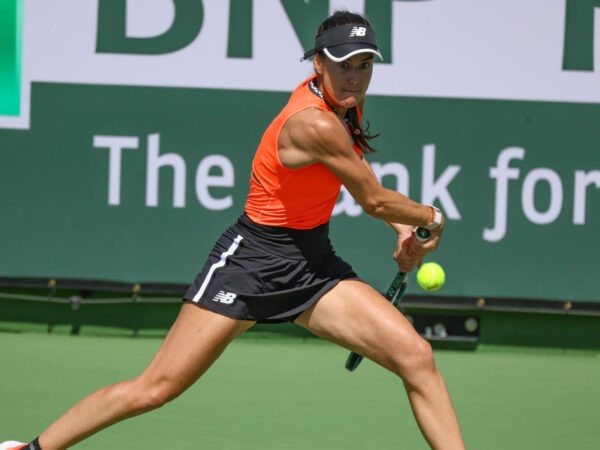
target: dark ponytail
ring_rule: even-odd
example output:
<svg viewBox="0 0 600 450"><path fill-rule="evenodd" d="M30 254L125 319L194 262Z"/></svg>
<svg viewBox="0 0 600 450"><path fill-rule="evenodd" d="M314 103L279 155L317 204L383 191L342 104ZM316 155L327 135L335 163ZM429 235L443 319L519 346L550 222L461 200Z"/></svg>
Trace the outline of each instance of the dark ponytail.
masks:
<svg viewBox="0 0 600 450"><path fill-rule="evenodd" d="M367 120L367 126L363 129L358 117L357 106L351 108L346 112L345 121L350 131L354 144L358 146L364 153L368 154L377 152L377 150L370 145L368 141L379 136L380 134L371 135L368 131L369 127L369 123Z"/></svg>

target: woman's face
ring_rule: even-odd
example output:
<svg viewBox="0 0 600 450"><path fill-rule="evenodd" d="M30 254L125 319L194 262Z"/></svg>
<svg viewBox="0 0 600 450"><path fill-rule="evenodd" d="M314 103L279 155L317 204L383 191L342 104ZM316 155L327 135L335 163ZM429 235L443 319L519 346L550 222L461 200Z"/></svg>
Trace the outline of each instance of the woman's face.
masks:
<svg viewBox="0 0 600 450"><path fill-rule="evenodd" d="M335 107L339 107L347 109L352 108L364 100L372 75L374 55L371 53L364 52L353 56L341 62L335 62L323 55L316 55L314 62L315 68L321 80L321 89L328 103Z"/></svg>

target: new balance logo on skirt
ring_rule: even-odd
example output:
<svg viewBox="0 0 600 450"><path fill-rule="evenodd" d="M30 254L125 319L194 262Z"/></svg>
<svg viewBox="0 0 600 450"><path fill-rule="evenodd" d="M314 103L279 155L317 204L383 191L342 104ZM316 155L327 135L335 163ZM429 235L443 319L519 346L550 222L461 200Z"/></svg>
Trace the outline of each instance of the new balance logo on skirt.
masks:
<svg viewBox="0 0 600 450"><path fill-rule="evenodd" d="M215 296L212 300L216 302L222 303L225 304L232 304L235 300L237 296L237 294L229 292L227 292L220 290Z"/></svg>
<svg viewBox="0 0 600 450"><path fill-rule="evenodd" d="M349 35L349 37L361 37L366 35L366 28L364 27L360 27L356 26L354 27L353 27Z"/></svg>

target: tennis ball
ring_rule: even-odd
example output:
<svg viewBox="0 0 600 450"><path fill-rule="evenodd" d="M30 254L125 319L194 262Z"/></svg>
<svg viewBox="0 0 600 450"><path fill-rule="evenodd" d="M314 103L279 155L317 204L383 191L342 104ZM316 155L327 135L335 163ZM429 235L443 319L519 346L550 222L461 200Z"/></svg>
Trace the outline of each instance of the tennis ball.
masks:
<svg viewBox="0 0 600 450"><path fill-rule="evenodd" d="M442 267L438 264L434 262L429 262L422 265L417 273L417 282L421 288L427 291L433 291L437 290L442 287L445 282L445 273Z"/></svg>

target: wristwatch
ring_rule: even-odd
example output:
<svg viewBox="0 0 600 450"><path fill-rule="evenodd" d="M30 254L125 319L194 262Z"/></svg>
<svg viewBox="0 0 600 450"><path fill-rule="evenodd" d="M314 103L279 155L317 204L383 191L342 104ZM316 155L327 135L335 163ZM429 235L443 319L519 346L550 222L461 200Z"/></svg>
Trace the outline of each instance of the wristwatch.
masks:
<svg viewBox="0 0 600 450"><path fill-rule="evenodd" d="M442 212L437 208L433 206L429 206L433 209L433 218L431 223L424 227L425 228L429 230L434 230L440 227L442 223L443 217Z"/></svg>

